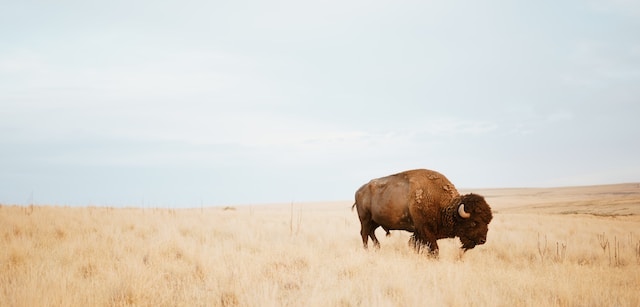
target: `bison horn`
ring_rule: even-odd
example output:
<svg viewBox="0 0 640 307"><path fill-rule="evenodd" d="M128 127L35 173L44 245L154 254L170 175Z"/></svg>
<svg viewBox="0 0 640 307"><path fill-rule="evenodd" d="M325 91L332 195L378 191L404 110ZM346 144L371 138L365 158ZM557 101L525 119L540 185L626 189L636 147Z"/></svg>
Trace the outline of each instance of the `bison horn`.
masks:
<svg viewBox="0 0 640 307"><path fill-rule="evenodd" d="M459 215L463 218L468 218L472 215L471 214L466 212L464 208L464 204L460 204L458 210Z"/></svg>

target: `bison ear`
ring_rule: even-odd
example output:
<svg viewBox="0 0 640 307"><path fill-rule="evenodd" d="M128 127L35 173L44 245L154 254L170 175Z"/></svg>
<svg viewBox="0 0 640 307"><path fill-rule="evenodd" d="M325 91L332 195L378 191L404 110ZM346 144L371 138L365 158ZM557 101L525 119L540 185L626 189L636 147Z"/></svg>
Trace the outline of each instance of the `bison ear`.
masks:
<svg viewBox="0 0 640 307"><path fill-rule="evenodd" d="M464 206L463 202L462 204L460 204L458 208L458 212L461 217L466 219L471 217L471 214L466 212Z"/></svg>

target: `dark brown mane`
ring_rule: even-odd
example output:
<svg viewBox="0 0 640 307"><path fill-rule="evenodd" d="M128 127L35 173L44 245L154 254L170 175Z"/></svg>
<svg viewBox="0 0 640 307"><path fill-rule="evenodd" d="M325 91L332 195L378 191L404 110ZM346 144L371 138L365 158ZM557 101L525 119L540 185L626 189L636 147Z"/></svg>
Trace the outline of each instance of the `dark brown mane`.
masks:
<svg viewBox="0 0 640 307"><path fill-rule="evenodd" d="M455 226L457 221L461 219L457 212L459 204L461 203L461 198L460 196L453 199L448 206L443 208L441 211L441 224L442 226L440 230L441 235L437 237L448 237L449 235L454 233Z"/></svg>
<svg viewBox="0 0 640 307"><path fill-rule="evenodd" d="M492 212L490 207L485 200L483 196L472 193L461 196L461 203L464 203L466 211L472 213L472 219L479 220L484 223L489 224L492 219Z"/></svg>

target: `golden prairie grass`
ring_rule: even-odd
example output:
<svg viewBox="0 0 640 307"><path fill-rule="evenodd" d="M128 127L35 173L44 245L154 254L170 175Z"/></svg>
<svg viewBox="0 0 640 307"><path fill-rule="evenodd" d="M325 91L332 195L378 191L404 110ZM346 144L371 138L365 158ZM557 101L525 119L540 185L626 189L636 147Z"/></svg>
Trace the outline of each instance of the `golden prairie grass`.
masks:
<svg viewBox="0 0 640 307"><path fill-rule="evenodd" d="M595 212L612 195L601 193L581 203L581 192L568 199L567 194L539 195L537 202L517 206L518 191L504 191L485 191L496 212L488 236L488 242L459 257L457 239L441 240L439 260L415 253L408 245L409 233L396 231L386 239L380 229L381 249L363 250L359 234L359 220L347 202L194 209L158 209L34 206L0 206L0 306L10 306L541 306L640 306L640 217L634 213L640 206L640 192L623 195L627 201L613 201L617 207L602 214ZM573 214L578 209L590 214Z"/></svg>

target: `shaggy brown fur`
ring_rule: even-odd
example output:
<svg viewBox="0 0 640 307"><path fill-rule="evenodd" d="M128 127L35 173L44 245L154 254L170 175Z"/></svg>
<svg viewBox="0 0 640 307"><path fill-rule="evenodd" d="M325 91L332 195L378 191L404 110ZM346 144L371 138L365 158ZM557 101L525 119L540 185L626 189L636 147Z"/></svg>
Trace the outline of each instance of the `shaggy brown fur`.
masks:
<svg viewBox="0 0 640 307"><path fill-rule="evenodd" d="M410 242L419 250L424 246L428 247L432 253L437 255L438 251L437 239L459 237L464 251L485 243L489 224L492 218L491 209L482 196L475 194L459 195L454 185L443 175L435 171L422 169L403 172L385 177L374 179L369 182L356 191L354 204L352 208L356 207L361 224L361 234L364 247L367 248L369 236L378 248L379 242L375 235L375 230L381 226L388 234L388 230L405 230L414 233ZM472 215L468 218L463 218L459 213L457 208L463 203L465 212Z"/></svg>

